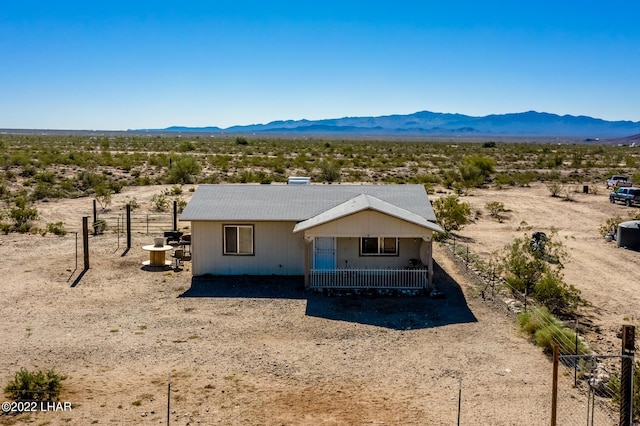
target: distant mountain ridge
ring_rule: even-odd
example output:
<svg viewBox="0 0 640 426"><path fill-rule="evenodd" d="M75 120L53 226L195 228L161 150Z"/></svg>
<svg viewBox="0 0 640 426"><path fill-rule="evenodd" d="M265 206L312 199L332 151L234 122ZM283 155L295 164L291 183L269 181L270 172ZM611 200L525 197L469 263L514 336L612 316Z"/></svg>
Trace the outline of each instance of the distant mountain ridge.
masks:
<svg viewBox="0 0 640 426"><path fill-rule="evenodd" d="M224 129L217 127L194 127L174 126L163 129L140 129L135 131L157 132L258 133L373 135L432 136L502 136L572 137L591 138L618 138L640 133L640 122L626 121L611 121L585 116L560 115L542 112L531 111L519 113L495 114L479 117L458 114L423 111L411 114L370 117L348 117L318 120L297 120L275 121L265 124L257 124L229 127Z"/></svg>

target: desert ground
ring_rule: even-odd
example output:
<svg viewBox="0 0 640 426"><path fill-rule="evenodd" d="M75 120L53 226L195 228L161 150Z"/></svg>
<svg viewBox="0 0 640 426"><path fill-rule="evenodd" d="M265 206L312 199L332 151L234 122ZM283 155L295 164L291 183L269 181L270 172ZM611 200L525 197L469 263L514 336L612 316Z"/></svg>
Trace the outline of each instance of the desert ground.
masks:
<svg viewBox="0 0 640 426"><path fill-rule="evenodd" d="M0 424L82 425L113 424L238 425L444 425L459 424L476 425L541 425L549 423L551 399L551 359L518 331L514 316L500 304L481 299L477 277L444 247L435 244L436 282L445 297L407 296L328 295L304 292L299 279L192 278L188 262L183 269L148 270L140 264L149 256L140 246L151 243L154 235L135 234L131 250L124 254L123 238L109 232L90 238L90 268L82 273L82 254L75 269L76 240L72 232L65 237L13 234L2 236L0 320L0 383L4 386L20 368L51 369L67 376L60 400L72 402L72 411L0 415ZM638 323L638 264L640 253L617 248L600 237L597 229L610 216L638 210L610 204L602 187L598 194L573 193L570 201L552 197L542 184L527 188L479 189L461 197L480 213L457 236L473 252L486 257L522 234L521 221L547 233L553 226L571 253L564 270L566 281L576 286L591 305L580 309L585 322L590 322L588 341L599 353L619 353L620 340L615 336L622 323ZM78 230L82 217L91 213L90 198L38 203L43 221L64 221L70 231ZM586 401L567 373L560 377L559 425L583 424L588 415ZM111 213L119 213L126 196L135 196L144 212L158 187L126 188L114 197ZM508 210L501 221L489 217L483 206L489 201L502 201ZM617 416L597 404L597 424L617 424Z"/></svg>

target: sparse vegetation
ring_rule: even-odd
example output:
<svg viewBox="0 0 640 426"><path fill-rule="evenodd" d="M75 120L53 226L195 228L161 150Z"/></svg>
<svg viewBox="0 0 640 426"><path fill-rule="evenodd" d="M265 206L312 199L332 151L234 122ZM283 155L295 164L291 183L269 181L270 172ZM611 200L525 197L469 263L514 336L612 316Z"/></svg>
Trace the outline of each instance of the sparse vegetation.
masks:
<svg viewBox="0 0 640 426"><path fill-rule="evenodd" d="M14 374L14 379L10 381L4 389L4 392L8 394L10 398L19 401L49 401L57 399L62 388L62 382L67 377L58 374L52 369L45 371L37 371L33 372L23 368Z"/></svg>
<svg viewBox="0 0 640 426"><path fill-rule="evenodd" d="M501 214L505 212L506 212L506 210L504 206L504 203L497 201L493 201L486 204L485 207L489 212L490 216L497 219L501 219Z"/></svg>

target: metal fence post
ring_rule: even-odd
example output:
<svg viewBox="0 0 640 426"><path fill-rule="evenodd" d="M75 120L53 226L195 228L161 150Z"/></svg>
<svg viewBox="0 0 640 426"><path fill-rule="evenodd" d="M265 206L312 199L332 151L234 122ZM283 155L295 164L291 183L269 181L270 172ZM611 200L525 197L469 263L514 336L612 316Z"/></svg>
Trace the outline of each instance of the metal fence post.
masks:
<svg viewBox="0 0 640 426"><path fill-rule="evenodd" d="M173 203L173 231L177 231L177 200L174 200Z"/></svg>

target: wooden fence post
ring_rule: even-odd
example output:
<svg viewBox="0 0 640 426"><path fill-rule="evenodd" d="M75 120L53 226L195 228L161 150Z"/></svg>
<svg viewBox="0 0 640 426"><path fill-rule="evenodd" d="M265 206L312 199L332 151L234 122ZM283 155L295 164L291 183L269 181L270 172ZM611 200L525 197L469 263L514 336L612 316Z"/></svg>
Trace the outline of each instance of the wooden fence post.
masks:
<svg viewBox="0 0 640 426"><path fill-rule="evenodd" d="M621 388L620 403L620 420L619 424L622 426L631 426L633 421L633 369L635 345L635 327L632 325L623 325L622 332L622 354L620 384Z"/></svg>
<svg viewBox="0 0 640 426"><path fill-rule="evenodd" d="M557 397L558 377L559 355L559 347L556 343L553 346L553 366L552 389L552 394L551 417L551 426L556 426L557 416Z"/></svg>

